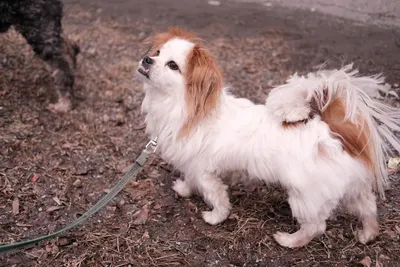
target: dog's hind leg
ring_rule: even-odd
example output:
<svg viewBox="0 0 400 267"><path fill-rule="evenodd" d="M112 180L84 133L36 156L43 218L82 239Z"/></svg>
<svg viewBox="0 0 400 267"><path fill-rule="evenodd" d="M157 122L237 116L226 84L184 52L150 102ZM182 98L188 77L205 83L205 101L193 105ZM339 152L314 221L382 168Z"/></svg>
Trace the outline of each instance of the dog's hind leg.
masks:
<svg viewBox="0 0 400 267"><path fill-rule="evenodd" d="M379 224L377 218L377 211L376 198L372 191L368 186L363 185L357 188L362 188L362 192L351 192L346 196L344 200L344 204L348 211L353 214L357 216L361 220L363 228L357 231L356 236L359 241L364 244L375 239L379 232Z"/></svg>
<svg viewBox="0 0 400 267"><path fill-rule="evenodd" d="M274 238L281 246L293 248L307 245L312 239L324 233L326 228L326 221L330 216L332 211L337 205L339 201L337 200L324 198L317 194L313 195L314 194L303 194L301 197L294 193L289 193L289 202L293 215L297 220L300 225L300 229L294 233L278 232L274 234Z"/></svg>
<svg viewBox="0 0 400 267"><path fill-rule="evenodd" d="M14 10L16 4L11 1L0 1L0 33L4 33L8 31L10 27L14 24L15 21Z"/></svg>
<svg viewBox="0 0 400 267"><path fill-rule="evenodd" d="M55 71L55 82L59 98L58 103L49 106L50 110L56 112L64 112L69 111L72 107L71 99L72 99L74 80L73 67L76 61L76 56L79 51L78 46L69 42L66 38L63 38L61 22L62 16L62 3L58 0L46 0L42 1L29 1L18 9L18 20L16 24L16 30L20 32L31 46L35 53L51 66ZM70 63L67 56L70 56Z"/></svg>

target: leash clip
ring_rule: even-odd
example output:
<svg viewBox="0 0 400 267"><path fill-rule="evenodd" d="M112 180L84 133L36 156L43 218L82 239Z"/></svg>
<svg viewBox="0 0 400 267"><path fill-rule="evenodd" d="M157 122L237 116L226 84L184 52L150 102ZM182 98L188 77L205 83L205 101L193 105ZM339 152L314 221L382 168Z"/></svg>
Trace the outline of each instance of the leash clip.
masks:
<svg viewBox="0 0 400 267"><path fill-rule="evenodd" d="M157 149L158 144L157 143L157 135L156 137L148 142L146 146L145 145L146 150L149 150L153 153L155 153Z"/></svg>

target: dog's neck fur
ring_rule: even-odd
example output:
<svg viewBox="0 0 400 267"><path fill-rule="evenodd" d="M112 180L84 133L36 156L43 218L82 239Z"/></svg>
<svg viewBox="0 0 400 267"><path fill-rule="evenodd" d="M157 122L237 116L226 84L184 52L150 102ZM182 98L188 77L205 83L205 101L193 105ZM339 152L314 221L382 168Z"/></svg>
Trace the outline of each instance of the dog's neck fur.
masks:
<svg viewBox="0 0 400 267"><path fill-rule="evenodd" d="M222 104L218 106L211 116L202 121L186 136L180 136L180 131L184 125L187 118L186 102L184 95L176 95L172 96L168 95L163 91L150 87L150 85L145 84L145 97L142 103L142 111L145 115L146 129L146 133L153 138L157 136L159 145L159 150L163 157L180 166L184 157L180 157L176 155L176 151L180 151L180 153L189 153L189 149L185 147L185 139L200 134L198 133L205 134L209 127L201 127L209 120L213 120L216 114L220 112ZM190 149L192 153L196 153L196 148L192 146ZM175 158L179 158L179 163L174 160ZM221 99L224 97L221 94ZM201 129L199 132L199 126Z"/></svg>
<svg viewBox="0 0 400 267"><path fill-rule="evenodd" d="M187 115L184 95L171 97L166 95L161 91L148 85L145 85L146 94L142 104L142 111L146 117L146 132L151 138L158 137L159 151L162 157L167 161L182 171L186 171L187 168L194 168L194 164L190 160L197 157L200 153L208 154L216 147L227 149L227 143L233 144L243 142L248 129L252 128L252 136L259 136L250 140L246 140L249 144L249 152L253 146L257 146L258 140L264 139L268 131L270 136L273 140L278 133L276 125L269 117L264 105L256 105L248 99L234 97L226 90L222 90L218 104L214 111L206 118L193 128L188 136L179 136L180 130L186 121ZM237 164L239 169L241 164L246 165L248 160L252 160L253 157L250 151L247 156L239 157L244 159L243 163L236 161L234 158L229 164ZM230 129L226 123L237 119L239 116L248 118L248 120L240 119L238 124L233 125L235 129ZM226 168L223 166L218 166L219 171ZM260 127L258 123L263 121ZM236 148L232 146L232 152ZM204 149L209 151L204 153ZM232 168L232 166L227 167L227 169Z"/></svg>

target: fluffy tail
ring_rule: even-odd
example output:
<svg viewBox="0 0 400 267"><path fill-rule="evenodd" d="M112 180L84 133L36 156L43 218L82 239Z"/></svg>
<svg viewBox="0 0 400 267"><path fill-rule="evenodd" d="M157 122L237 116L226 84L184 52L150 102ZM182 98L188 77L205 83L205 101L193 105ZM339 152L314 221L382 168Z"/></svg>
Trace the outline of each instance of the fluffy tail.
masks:
<svg viewBox="0 0 400 267"><path fill-rule="evenodd" d="M317 110L323 121L328 124L333 134L338 136L341 139L345 149L351 156L360 158L371 170L375 175L374 187L384 199L384 188L387 184L388 180L387 166L386 159L389 153L395 151L400 152L400 142L393 132L400 132L400 109L392 107L370 97L370 93L375 91L382 90L384 80L380 75L370 76L357 76L358 70L352 70L352 64L344 66L341 70L325 71L320 71L316 73L310 73L306 78L301 77L302 88L307 88L307 101L313 108L310 110Z"/></svg>

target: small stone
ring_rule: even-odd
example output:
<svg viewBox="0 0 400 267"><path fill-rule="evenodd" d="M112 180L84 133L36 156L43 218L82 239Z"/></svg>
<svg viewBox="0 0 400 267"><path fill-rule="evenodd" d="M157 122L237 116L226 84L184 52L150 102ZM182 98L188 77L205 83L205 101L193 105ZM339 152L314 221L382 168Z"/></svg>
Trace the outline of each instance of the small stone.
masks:
<svg viewBox="0 0 400 267"><path fill-rule="evenodd" d="M81 187L82 185L81 180L79 179L77 179L73 182L73 186L77 187Z"/></svg>
<svg viewBox="0 0 400 267"><path fill-rule="evenodd" d="M115 206L106 206L106 210L113 212L115 212L115 211L117 207Z"/></svg>
<svg viewBox="0 0 400 267"><path fill-rule="evenodd" d="M122 199L116 204L117 208L122 209L125 203L125 201L126 200Z"/></svg>
<svg viewBox="0 0 400 267"><path fill-rule="evenodd" d="M111 98L113 94L114 93L110 90L106 90L108 91L105 91L104 95L108 98Z"/></svg>
<svg viewBox="0 0 400 267"><path fill-rule="evenodd" d="M145 224L148 218L149 212L148 208L145 206L142 210L138 211L135 215L135 218L133 222L134 225Z"/></svg>
<svg viewBox="0 0 400 267"><path fill-rule="evenodd" d="M116 116L116 121L117 125L123 125L125 122L125 115L122 113L118 113Z"/></svg>
<svg viewBox="0 0 400 267"><path fill-rule="evenodd" d="M99 169L99 173L102 174L105 172L105 167L104 166L100 166Z"/></svg>
<svg viewBox="0 0 400 267"><path fill-rule="evenodd" d="M389 237L393 239L397 238L397 233L394 231L390 230L386 230L384 233L388 235Z"/></svg>
<svg viewBox="0 0 400 267"><path fill-rule="evenodd" d="M89 48L87 51L88 54L92 56L94 56L98 53L97 52L95 48Z"/></svg>
<svg viewBox="0 0 400 267"><path fill-rule="evenodd" d="M79 162L78 162L75 167L75 174L80 175L84 175L89 174L87 173L91 170L90 169L87 163L83 161Z"/></svg>
<svg viewBox="0 0 400 267"><path fill-rule="evenodd" d="M220 4L220 1L208 1L208 4L211 5L216 6L220 6L221 2Z"/></svg>
<svg viewBox="0 0 400 267"><path fill-rule="evenodd" d="M73 244L74 240L75 239L71 238L61 237L60 239L59 237L57 244L58 242L58 246L65 246Z"/></svg>
<svg viewBox="0 0 400 267"><path fill-rule="evenodd" d="M12 206L13 214L15 215L19 214L20 211L19 206L20 206L19 204L19 200L18 198L14 198L13 203L12 201Z"/></svg>
<svg viewBox="0 0 400 267"><path fill-rule="evenodd" d="M134 97L133 97L129 95L128 97L127 95L127 97L123 99L123 104L128 110L132 110L136 107L135 102L135 101Z"/></svg>
<svg viewBox="0 0 400 267"><path fill-rule="evenodd" d="M103 122L107 123L105 122L107 122L111 119L110 118L107 114L104 114L103 116L103 120L102 118Z"/></svg>
<svg viewBox="0 0 400 267"><path fill-rule="evenodd" d="M398 47L399 46L400 48L400 36L398 36L395 41Z"/></svg>
<svg viewBox="0 0 400 267"><path fill-rule="evenodd" d="M143 32L140 32L138 36L139 39L141 39L145 37L147 35Z"/></svg>
<svg viewBox="0 0 400 267"><path fill-rule="evenodd" d="M145 231L143 235L142 234L142 239L149 239L150 237L148 231Z"/></svg>
<svg viewBox="0 0 400 267"><path fill-rule="evenodd" d="M360 264L365 267L371 267L372 262L370 257L368 256L365 257L365 258L358 262L356 263Z"/></svg>

